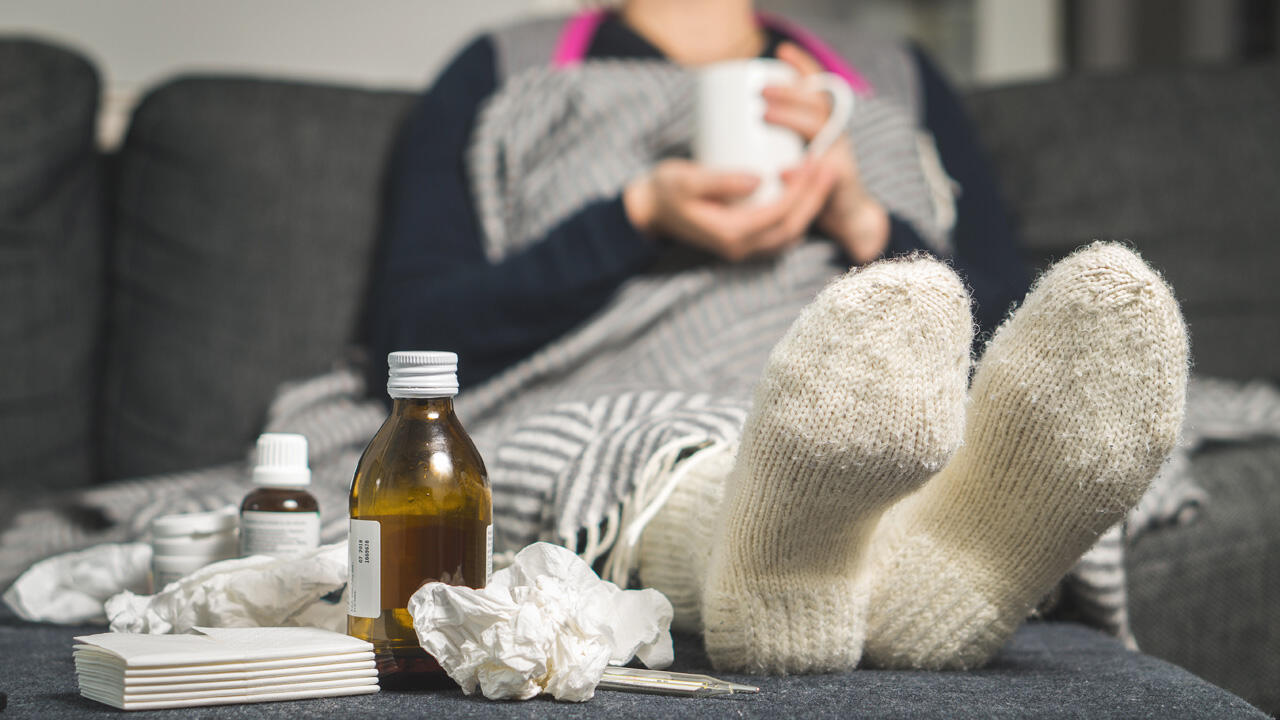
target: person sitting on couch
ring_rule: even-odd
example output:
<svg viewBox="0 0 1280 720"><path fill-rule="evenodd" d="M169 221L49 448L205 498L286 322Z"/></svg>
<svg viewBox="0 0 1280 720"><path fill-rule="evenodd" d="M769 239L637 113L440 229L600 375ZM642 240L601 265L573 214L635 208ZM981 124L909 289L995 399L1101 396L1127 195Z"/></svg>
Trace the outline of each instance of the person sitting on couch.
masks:
<svg viewBox="0 0 1280 720"><path fill-rule="evenodd" d="M673 245L692 246L730 263L782 253L814 232L835 242L850 265L922 251L939 253L953 265L973 292L979 328L988 333L1026 292L1028 277L994 179L955 93L920 49L881 42L877 47L913 76L912 86L891 90L920 93L909 129L936 147L938 161L921 152L923 171L893 167L905 157L915 161L918 152L869 136L855 146L849 133L813 162L795 169L783 198L761 209L731 203L753 192L759 179L749 174L711 171L679 156L648 156L633 176L562 214L497 262L486 250L486 231L468 154L486 128L481 114L499 91L515 45L537 42L507 33L481 36L460 52L411 110L392 156L380 253L374 269L369 315L370 387L379 387L385 375L387 352L408 347L446 346L459 353L461 385L471 388L524 359L599 311L623 282L652 268ZM754 14L749 0L631 0L615 12L587 14L590 36L577 42L582 65L629 60L696 66L735 58L776 57L806 75L823 69L812 53L838 58L803 28L774 17ZM781 86L767 90L768 119L811 140L829 112L822 92ZM910 182L942 197L900 202L893 185ZM564 61L565 36L537 62ZM877 175L874 188L866 180L868 161ZM672 143L667 152L686 153L688 144ZM541 99L527 98L532 113ZM947 242L930 242L935 235L947 235ZM953 200L952 183L962 190Z"/></svg>
<svg viewBox="0 0 1280 720"><path fill-rule="evenodd" d="M370 297L369 340L377 358L398 349L456 349L482 425L499 411L523 415L590 393L631 398L592 431L616 432L657 411L622 390L670 389L663 411L707 409L706 392L750 408L729 452L701 450L682 460L642 536L638 561L640 579L672 596L679 624L700 628L712 661L720 669L786 673L842 670L865 664L887 667L974 667L990 659L1035 604L1102 532L1134 505L1177 438L1187 374L1187 335L1169 287L1131 251L1103 243L1084 249L1046 272L1013 316L999 321L1026 290L1026 277L992 182L954 96L919 52L861 37L846 50L852 65L803 28L754 12L748 0L627 0L618 11L584 13L563 24L527 23L478 39L457 57L411 113L393 159L384 234ZM805 74L823 69L841 74L861 96L845 141L788 174L784 196L765 207L733 204L756 187L754 177L710 171L682 158L688 135L686 65L773 55ZM542 424L511 422L477 433L499 445L491 466L497 527L527 526L529 492L514 469L530 428L548 426L558 448L581 440L540 416ZM793 86L766 90L770 120L810 139L828 112L822 96ZM974 317L982 330L996 329L969 389ZM698 312L714 320L701 326L680 324ZM602 471L580 474L598 485L612 480ZM370 387L380 387L384 368L375 363ZM674 336L699 349L682 356ZM680 249L704 251L691 262Z"/></svg>

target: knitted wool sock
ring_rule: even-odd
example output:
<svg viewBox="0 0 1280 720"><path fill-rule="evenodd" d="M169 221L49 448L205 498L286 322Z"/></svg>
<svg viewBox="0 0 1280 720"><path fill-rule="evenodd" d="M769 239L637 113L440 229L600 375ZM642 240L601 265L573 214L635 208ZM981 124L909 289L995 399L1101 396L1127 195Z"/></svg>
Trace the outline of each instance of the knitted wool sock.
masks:
<svg viewBox="0 0 1280 720"><path fill-rule="evenodd" d="M855 667L862 651L869 584L857 578L867 537L885 508L920 485L945 462L961 438L972 329L967 292L951 270L937 260L916 258L871 264L830 285L801 314L771 354L758 385L730 477L702 595L703 640L717 669L783 673L820 672Z"/></svg>
<svg viewBox="0 0 1280 720"><path fill-rule="evenodd" d="M1115 244L1096 243L1059 262L1040 279L1017 313L996 332L974 378L963 446L942 471L921 490L886 513L873 538L872 567L875 583L869 611L865 661L877 667L968 668L986 663L1024 619L1032 606L1063 576L1086 549L1136 503L1175 442L1181 421L1188 368L1187 336L1177 304L1166 284L1132 252Z"/></svg>
<svg viewBox="0 0 1280 720"><path fill-rule="evenodd" d="M700 632L702 628L700 611L701 587L710 558L726 480L733 466L736 447L719 445L698 452L682 462L684 476L662 508L645 528L641 538L638 567L641 586L657 589L671 601L674 611L672 629L693 633Z"/></svg>

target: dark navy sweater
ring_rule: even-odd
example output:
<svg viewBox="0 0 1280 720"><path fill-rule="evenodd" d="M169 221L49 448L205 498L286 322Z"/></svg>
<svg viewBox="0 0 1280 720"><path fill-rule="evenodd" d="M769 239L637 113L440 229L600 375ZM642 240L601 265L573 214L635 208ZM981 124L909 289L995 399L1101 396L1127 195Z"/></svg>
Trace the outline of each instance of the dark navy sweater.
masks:
<svg viewBox="0 0 1280 720"><path fill-rule="evenodd" d="M493 264L486 259L465 169L465 153L480 105L496 88L494 48L489 38L481 36L459 53L410 111L397 142L387 176L386 204L367 305L366 339L370 352L369 389L376 396L385 382L386 354L395 350L438 349L458 352L460 386L471 387L523 359L599 311L624 281L652 266L665 244L639 233L627 219L620 196L591 203L550 230L545 237ZM913 53L920 74L926 128L933 133L944 168L960 184L952 264L970 287L980 330L990 331L1027 290L1028 278L992 175L958 99L928 59L916 48ZM662 58L661 53L613 15L599 26L586 57ZM887 257L928 249L908 223L892 215ZM771 30L766 54L771 55L783 36Z"/></svg>

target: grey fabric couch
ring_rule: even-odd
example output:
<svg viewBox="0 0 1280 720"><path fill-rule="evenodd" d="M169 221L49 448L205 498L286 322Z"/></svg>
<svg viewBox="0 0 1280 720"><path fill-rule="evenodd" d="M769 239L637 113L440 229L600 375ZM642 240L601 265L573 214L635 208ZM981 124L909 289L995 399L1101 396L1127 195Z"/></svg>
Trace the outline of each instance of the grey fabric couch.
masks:
<svg viewBox="0 0 1280 720"><path fill-rule="evenodd" d="M410 94L229 77L183 77L153 89L135 112L124 147L105 158L92 142L98 82L94 68L73 52L26 39L0 38L0 521L44 492L238 459L251 442L276 384L323 371L349 351L357 335L377 227L382 167ZM1277 156L1278 68L1265 68L1076 80L986 92L969 98L1035 261L1042 264L1093 237L1128 238L1165 271L1184 300L1201 372L1237 377L1277 377L1275 259ZM1206 452L1194 464L1214 499L1196 524L1149 533L1130 552L1134 625L1143 647L1276 713L1280 697L1269 681L1280 675L1280 620L1270 613L1280 570L1280 443ZM766 681L770 692L731 708L707 705L686 712L839 715L857 712L940 716L1046 714L1091 716L1249 715L1249 705L1204 680L1076 625L1040 623L1027 626L991 667L974 674L872 673ZM1 675L13 711L32 715L89 713L99 708L71 696L70 629L27 625L0 618ZM615 700L573 711L641 715L686 711L687 705ZM418 706L392 694L349 701L352 713L393 717ZM265 706L224 709L216 715L269 717L291 711ZM695 642L684 641L681 662L690 669L702 663ZM21 669L47 658L48 680ZM549 705L532 705L505 714L547 714ZM336 707L317 701L294 712L328 712ZM509 706L463 705L457 711L473 713Z"/></svg>

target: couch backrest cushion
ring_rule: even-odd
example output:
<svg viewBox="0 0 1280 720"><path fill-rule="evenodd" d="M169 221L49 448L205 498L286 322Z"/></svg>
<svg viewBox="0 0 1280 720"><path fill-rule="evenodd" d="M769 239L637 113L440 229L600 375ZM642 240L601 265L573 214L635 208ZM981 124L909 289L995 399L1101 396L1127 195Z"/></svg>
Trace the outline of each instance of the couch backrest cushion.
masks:
<svg viewBox="0 0 1280 720"><path fill-rule="evenodd" d="M100 80L90 63L73 52L26 38L0 38L0 483L38 488L55 488L87 484L93 480L93 436L103 283L103 243L100 169L94 139Z"/></svg>
<svg viewBox="0 0 1280 720"><path fill-rule="evenodd" d="M356 331L376 229L382 171L395 129L410 95L244 79L185 78L154 89L136 111L119 157L108 365L104 385L104 470L110 479L197 467L244 456L277 384L324 371L343 356Z"/></svg>
<svg viewBox="0 0 1280 720"><path fill-rule="evenodd" d="M999 89L971 95L971 107L1032 257L1042 265L1093 239L1127 240L1166 275L1179 298L1190 326L1195 372L1230 377L1280 377L1280 64L1231 69L1153 72L1142 75L1082 77L1059 82Z"/></svg>

